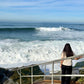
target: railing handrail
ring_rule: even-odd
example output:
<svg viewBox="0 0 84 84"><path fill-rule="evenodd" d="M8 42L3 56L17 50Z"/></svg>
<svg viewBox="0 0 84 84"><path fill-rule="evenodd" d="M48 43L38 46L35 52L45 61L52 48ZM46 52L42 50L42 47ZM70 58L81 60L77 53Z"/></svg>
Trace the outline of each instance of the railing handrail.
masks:
<svg viewBox="0 0 84 84"><path fill-rule="evenodd" d="M67 74L61 75L63 74L59 75L61 74L57 74L52 76L57 77L63 77L61 76L70 77L84 77L84 75L82 74ZM47 77L51 77L52 75L33 75L33 77L45 77L43 76ZM20 77L31 77L31 75L23 75Z"/></svg>
<svg viewBox="0 0 84 84"><path fill-rule="evenodd" d="M76 55L69 57L61 59L57 59L52 61L41 63L37 64L33 64L26 66L19 67L13 68L6 68L14 71L15 70L19 70L25 68L37 66L47 64L53 63L54 61L54 63L62 60L73 59L77 57L81 57L80 56L84 57L84 54L79 54L81 55Z"/></svg>

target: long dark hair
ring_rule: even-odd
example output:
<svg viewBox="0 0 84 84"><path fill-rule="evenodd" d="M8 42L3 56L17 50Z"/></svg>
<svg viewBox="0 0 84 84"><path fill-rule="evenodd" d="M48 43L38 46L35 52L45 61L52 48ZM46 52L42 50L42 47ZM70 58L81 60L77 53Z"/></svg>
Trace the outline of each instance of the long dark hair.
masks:
<svg viewBox="0 0 84 84"><path fill-rule="evenodd" d="M66 43L64 48L63 51L64 52L65 52L67 57L73 56L74 54L69 43Z"/></svg>

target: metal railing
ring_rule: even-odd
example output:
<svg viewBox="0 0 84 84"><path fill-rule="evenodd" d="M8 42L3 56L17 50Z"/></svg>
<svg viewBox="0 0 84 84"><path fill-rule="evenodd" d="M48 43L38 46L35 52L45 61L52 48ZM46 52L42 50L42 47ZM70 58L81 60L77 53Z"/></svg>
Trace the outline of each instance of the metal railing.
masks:
<svg viewBox="0 0 84 84"><path fill-rule="evenodd" d="M59 74L60 75L56 74L58 75L54 75L54 64L60 62L62 60L69 59L73 59L77 57L81 57L80 56L84 57L84 54L80 54L82 55L76 55L74 56L61 59L59 59L48 62L38 64L34 64L27 66L20 67L15 69L16 70L17 70L18 75L19 73L20 79L20 84L22 84L22 78L29 77L31 78L31 84L33 84L33 78L36 77L44 77L44 81L45 79L45 77L52 77L51 84L54 84L54 77L60 77L65 76L78 77L84 77L84 74L73 74L69 75L71 74L67 75L69 74L65 75ZM44 65L45 66L44 71L45 74L46 72L46 65L50 65L48 64L52 64L52 74L50 75L45 75L47 74L41 75L34 75L33 72L33 67L36 66ZM28 68L31 67L31 75L23 75L21 74L21 70L25 68ZM80 69L84 69L84 68L80 68ZM10 69L12 69L11 67Z"/></svg>

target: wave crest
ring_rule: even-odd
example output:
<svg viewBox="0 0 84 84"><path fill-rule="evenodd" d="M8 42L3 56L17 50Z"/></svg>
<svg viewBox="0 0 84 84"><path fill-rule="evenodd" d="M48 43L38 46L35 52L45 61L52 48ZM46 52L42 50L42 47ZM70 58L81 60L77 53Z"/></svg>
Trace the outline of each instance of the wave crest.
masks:
<svg viewBox="0 0 84 84"><path fill-rule="evenodd" d="M41 28L36 28L36 30L45 31L62 31L71 30L69 28L61 27L49 27L51 28L47 27L39 27Z"/></svg>

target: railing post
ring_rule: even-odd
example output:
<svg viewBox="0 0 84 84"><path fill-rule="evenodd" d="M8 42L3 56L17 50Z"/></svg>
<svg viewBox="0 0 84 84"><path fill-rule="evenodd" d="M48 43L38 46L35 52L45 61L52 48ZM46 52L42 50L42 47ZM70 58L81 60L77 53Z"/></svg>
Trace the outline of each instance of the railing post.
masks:
<svg viewBox="0 0 84 84"><path fill-rule="evenodd" d="M44 66L44 76L45 74L46 76L46 63ZM45 79L45 75L44 77L44 81Z"/></svg>
<svg viewBox="0 0 84 84"><path fill-rule="evenodd" d="M33 66L31 66L31 84L33 84Z"/></svg>
<svg viewBox="0 0 84 84"><path fill-rule="evenodd" d="M21 84L21 68L20 70L20 84Z"/></svg>
<svg viewBox="0 0 84 84"><path fill-rule="evenodd" d="M54 62L52 62L52 79L51 84L54 84L54 78L53 80L54 76L53 78L54 72Z"/></svg>

